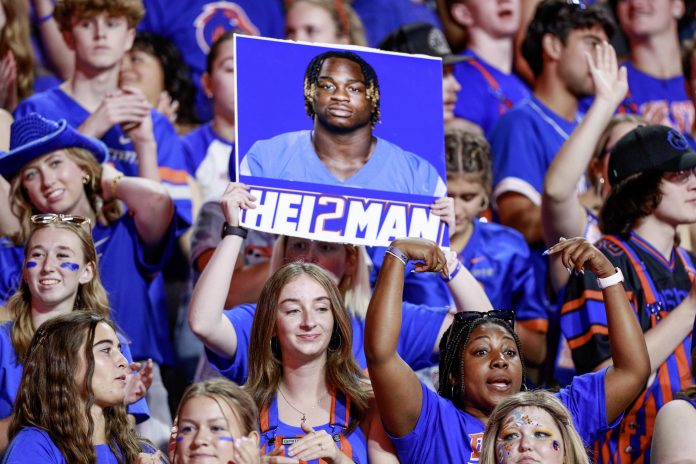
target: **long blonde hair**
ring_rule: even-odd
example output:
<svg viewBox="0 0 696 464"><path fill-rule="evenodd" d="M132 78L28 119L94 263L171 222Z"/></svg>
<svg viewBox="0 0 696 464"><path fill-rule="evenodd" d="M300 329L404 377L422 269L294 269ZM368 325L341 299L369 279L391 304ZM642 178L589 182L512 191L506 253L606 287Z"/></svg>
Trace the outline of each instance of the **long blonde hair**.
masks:
<svg viewBox="0 0 696 464"><path fill-rule="evenodd" d="M278 300L284 287L301 276L308 276L324 288L330 301L330 306L334 319L334 327L328 348L325 369L325 381L328 388L342 391L349 399L351 406L351 422L348 427L349 433L355 429L367 411L369 395L365 387L364 376L352 353L352 325L348 314L343 305L339 290L324 270L315 264L300 262L294 262L284 266L274 273L264 286L258 302L251 330L249 350L249 374L246 386L260 409L269 404L274 398L279 387L283 372L281 348L275 335Z"/></svg>
<svg viewBox="0 0 696 464"><path fill-rule="evenodd" d="M32 237L38 230L49 229L60 229L70 231L79 238L85 264L93 264L94 274L90 281L78 286L73 310L89 311L108 319L110 315L110 308L106 292L99 277L97 254L91 235L84 227L64 222L55 222L47 224L36 224L29 234L27 245L24 250L24 261L27 262L29 247ZM28 285L23 278L21 285L8 301L7 308L13 319L11 338L17 357L18 362L23 362L35 331L31 315L31 304L32 296Z"/></svg>
<svg viewBox="0 0 696 464"><path fill-rule="evenodd" d="M73 147L63 149L69 158L79 166L88 177L87 181L84 185L84 190L92 210L96 213L98 222L105 224L113 222L122 216L123 210L119 201L114 198L106 202L102 200L101 175L102 168L90 151L80 148ZM22 185L22 170L11 179L10 198L10 205L12 213L20 220L20 231L12 237L15 244L25 244L30 233L32 224L30 219L33 214L44 213L48 211L38 211L31 203L26 191Z"/></svg>
<svg viewBox="0 0 696 464"><path fill-rule="evenodd" d="M35 75L34 70L34 59L31 45L28 15L24 1L8 0L0 0L0 6L6 15L6 23L0 31L0 58L4 58L9 50L13 54L16 64L17 94L18 100L22 100L32 95ZM11 112L15 108L4 108Z"/></svg>
<svg viewBox="0 0 696 464"><path fill-rule="evenodd" d="M581 438L575 429L570 414L561 401L548 391L538 390L517 393L506 398L497 405L490 416L484 433L480 464L495 464L499 462L496 456L496 440L499 435L504 420L515 409L523 407L535 407L545 410L552 418L560 430L565 452L564 464L589 464L589 459Z"/></svg>
<svg viewBox="0 0 696 464"><path fill-rule="evenodd" d="M338 286L340 291L343 296L343 302L348 311L359 319L364 320L367 312L367 308L371 297L371 291L369 277L369 267L368 263L369 259L364 247L346 244L344 245L347 255L355 254L355 272L352 274L344 274ZM279 236L274 244L270 262L270 275L272 275L283 266L287 263L285 258L287 241L287 236Z"/></svg>

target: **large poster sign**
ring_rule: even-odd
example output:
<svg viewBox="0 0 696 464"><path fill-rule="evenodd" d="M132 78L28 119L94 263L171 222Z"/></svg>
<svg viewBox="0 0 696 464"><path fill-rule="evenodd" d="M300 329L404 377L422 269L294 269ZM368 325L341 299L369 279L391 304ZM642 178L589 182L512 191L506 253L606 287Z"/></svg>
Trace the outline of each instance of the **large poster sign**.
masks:
<svg viewBox="0 0 696 464"><path fill-rule="evenodd" d="M440 59L404 55L356 47L341 48L252 37L237 36L235 40L237 115L237 171L240 181L249 184L258 200L256 209L244 212L241 223L246 227L274 233L320 240L365 245L387 245L395 238L407 236L424 237L448 247L448 236L445 224L429 209L434 200L446 194L442 102L442 67Z"/></svg>

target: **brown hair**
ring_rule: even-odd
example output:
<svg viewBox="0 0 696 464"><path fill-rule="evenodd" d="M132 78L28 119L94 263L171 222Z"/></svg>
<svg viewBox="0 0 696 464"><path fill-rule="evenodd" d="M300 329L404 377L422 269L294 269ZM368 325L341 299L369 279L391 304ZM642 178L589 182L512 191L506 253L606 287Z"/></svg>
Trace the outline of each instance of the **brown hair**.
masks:
<svg viewBox="0 0 696 464"><path fill-rule="evenodd" d="M61 30L70 30L74 20L92 18L102 13L106 13L111 16L118 17L125 17L128 23L129 28L134 28L146 13L141 0L57 0L54 11L54 16Z"/></svg>
<svg viewBox="0 0 696 464"><path fill-rule="evenodd" d="M496 458L496 441L499 435L503 422L508 415L518 408L525 407L535 407L545 410L552 418L561 432L565 453L564 464L589 464L589 459L581 438L575 429L570 414L565 406L552 393L541 390L516 393L502 400L496 407L490 416L484 433L480 464L496 464L500 461Z"/></svg>
<svg viewBox="0 0 696 464"><path fill-rule="evenodd" d="M283 288L291 282L304 275L308 276L324 288L330 301L330 305L334 320L333 332L327 351L327 358L325 368L325 381L328 388L342 391L348 398L351 404L351 422L348 427L348 433L353 432L367 411L369 395L365 387L364 376L352 354L352 326L348 312L344 308L339 290L323 269L311 263L294 262L284 266L274 273L264 286L258 301L251 331L249 351L254 355L249 357L249 374L246 386L260 409L269 404L276 395L282 376L282 355L278 340L274 333L276 327L278 299Z"/></svg>
<svg viewBox="0 0 696 464"><path fill-rule="evenodd" d="M0 58L4 58L9 50L13 55L16 63L17 94L18 100L22 100L32 95L35 75L34 70L34 61L31 43L29 22L25 2L21 1L0 0L0 6L6 15L6 23L0 31ZM11 111L15 108L4 108Z"/></svg>
<svg viewBox="0 0 696 464"><path fill-rule="evenodd" d="M43 323L36 332L24 362L22 379L17 395L9 431L10 441L25 427L36 427L47 433L66 461L72 464L90 464L96 462L96 454L92 438L94 427L90 410L95 400L91 385L94 368L93 346L96 327L101 322L115 330L113 323L102 317L88 312L79 311L60 316ZM125 405L115 405L104 409L106 442L120 463L133 463L141 449L139 440L129 425ZM84 358L86 362L85 379L76 379L75 374Z"/></svg>
<svg viewBox="0 0 696 464"><path fill-rule="evenodd" d="M82 169L90 179L84 185L84 190L90 205L97 215L97 220L103 223L111 223L120 218L123 212L120 202L114 198L104 202L101 197L102 192L101 183L101 166L90 151L80 148L72 147L64 149L68 157ZM31 216L38 213L45 213L45 211L39 211L32 205L26 192L22 185L22 179L23 169L11 179L10 198L11 212L20 220L20 231L12 237L15 244L25 244L31 229Z"/></svg>
<svg viewBox="0 0 696 464"><path fill-rule="evenodd" d="M91 311L106 319L110 317L110 308L106 292L99 277L97 254L91 235L84 227L64 222L55 222L47 224L36 224L30 233L24 251L24 262L27 262L31 240L36 231L44 229L57 229L68 230L76 235L80 241L85 264L92 264L94 271L93 278L88 282L78 286L73 310ZM32 296L28 285L23 278L20 286L8 301L7 308L14 320L11 331L11 338L18 360L23 359L27 352L35 330L31 316L31 304Z"/></svg>
<svg viewBox="0 0 696 464"><path fill-rule="evenodd" d="M651 214L657 207L662 199L660 188L662 179L662 173L655 171L646 171L628 177L612 187L599 213L599 227L603 234L613 234L627 239L638 220Z"/></svg>
<svg viewBox="0 0 696 464"><path fill-rule="evenodd" d="M445 132L445 153L446 169L448 178L458 175L465 175L468 180L478 182L483 186L486 196L490 197L492 190L492 167L489 144L483 136L460 128L447 128Z"/></svg>
<svg viewBox="0 0 696 464"><path fill-rule="evenodd" d="M299 2L304 2L325 9L330 15L336 27L339 36L346 37L351 45L368 46L364 27L360 18L352 7L345 0L290 0L286 2L286 12L295 4Z"/></svg>

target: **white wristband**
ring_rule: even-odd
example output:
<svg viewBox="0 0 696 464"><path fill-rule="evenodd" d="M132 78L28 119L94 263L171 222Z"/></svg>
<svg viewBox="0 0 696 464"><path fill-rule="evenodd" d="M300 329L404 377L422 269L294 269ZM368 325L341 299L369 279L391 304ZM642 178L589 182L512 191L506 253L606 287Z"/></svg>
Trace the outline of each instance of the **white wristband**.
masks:
<svg viewBox="0 0 696 464"><path fill-rule="evenodd" d="M604 278L598 278L596 279L598 287L603 290L611 286L615 285L624 281L624 277L620 268L616 267L616 273L608 277Z"/></svg>

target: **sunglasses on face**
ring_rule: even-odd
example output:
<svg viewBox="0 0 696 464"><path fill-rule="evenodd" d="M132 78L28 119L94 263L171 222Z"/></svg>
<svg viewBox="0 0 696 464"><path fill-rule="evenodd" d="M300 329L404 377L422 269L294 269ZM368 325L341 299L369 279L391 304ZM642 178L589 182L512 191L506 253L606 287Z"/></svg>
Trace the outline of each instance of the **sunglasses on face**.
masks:
<svg viewBox="0 0 696 464"><path fill-rule="evenodd" d="M34 224L40 224L40 225L53 223L60 222L68 223L79 226L83 226L85 224L89 225L92 223L90 219L82 216L65 214L46 213L42 214L38 214L31 216L31 222Z"/></svg>
<svg viewBox="0 0 696 464"><path fill-rule="evenodd" d="M455 321L461 323L469 324L479 319L486 319L490 318L501 319L510 325L514 329L515 313L513 310L492 310L487 312L467 311L459 312L455 314Z"/></svg>
<svg viewBox="0 0 696 464"><path fill-rule="evenodd" d="M678 171L665 172L662 177L667 181L676 184L684 184L689 181L692 176L696 175L696 167L692 168Z"/></svg>

